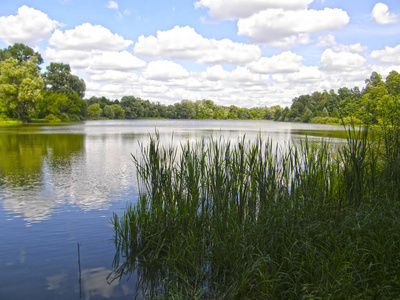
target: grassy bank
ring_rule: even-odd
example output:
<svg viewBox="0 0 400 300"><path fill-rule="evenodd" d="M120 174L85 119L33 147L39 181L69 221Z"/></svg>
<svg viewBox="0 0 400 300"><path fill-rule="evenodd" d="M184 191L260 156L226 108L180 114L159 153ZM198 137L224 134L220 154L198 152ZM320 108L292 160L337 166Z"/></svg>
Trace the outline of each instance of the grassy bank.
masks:
<svg viewBox="0 0 400 300"><path fill-rule="evenodd" d="M348 143L337 152L332 152L328 144L311 145L307 141L300 145L281 148L268 141L249 142L242 140L237 143L215 140L183 145L179 148L161 146L157 138L151 140L149 147L142 147L141 157L134 158L141 188L138 203L129 207L121 218L115 215L113 221L117 253L114 260L114 280L136 271L140 278L138 284L147 299L395 299L400 293L400 253L399 156L398 132L383 131L384 140L372 143L368 138L368 130L348 130Z"/></svg>

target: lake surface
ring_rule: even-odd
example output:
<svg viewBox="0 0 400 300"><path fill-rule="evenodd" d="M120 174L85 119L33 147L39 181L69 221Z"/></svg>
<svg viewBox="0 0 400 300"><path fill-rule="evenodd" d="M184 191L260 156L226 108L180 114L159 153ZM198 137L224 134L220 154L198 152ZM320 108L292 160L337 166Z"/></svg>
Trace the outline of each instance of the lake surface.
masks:
<svg viewBox="0 0 400 300"><path fill-rule="evenodd" d="M136 289L137 278L133 275L120 283L107 280L115 253L112 228L109 222L114 212L121 216L128 203L135 203L138 193L136 181L136 174L131 155L138 153L139 143L148 144L149 135L158 131L161 143L170 144L173 135L173 143L192 142L205 138L222 136L226 139L234 141L246 135L246 139L252 140L260 136L282 145L302 140L307 136L311 141L328 140L336 144L343 144L345 135L342 126L285 123L262 121L134 120L92 121L61 126L33 125L0 129L0 299L131 299L140 294ZM78 242L80 259L78 264Z"/></svg>

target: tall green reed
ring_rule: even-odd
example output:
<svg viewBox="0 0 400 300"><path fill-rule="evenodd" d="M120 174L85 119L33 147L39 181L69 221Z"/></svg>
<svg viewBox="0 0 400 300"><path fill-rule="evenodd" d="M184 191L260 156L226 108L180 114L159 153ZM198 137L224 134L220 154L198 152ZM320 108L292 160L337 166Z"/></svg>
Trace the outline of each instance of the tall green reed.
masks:
<svg viewBox="0 0 400 300"><path fill-rule="evenodd" d="M399 222L395 213L400 208L387 193L374 183L382 168L378 168L378 155L371 149L367 130L357 131L351 127L347 144L337 152L332 151L328 143L311 144L307 139L299 145L276 146L269 140L263 141L260 137L252 143L243 138L234 143L221 138L183 144L179 147L163 147L157 136L151 139L148 147L141 146L141 157L133 157L138 173L140 189L138 203L129 207L121 218L115 215L112 221L115 233L116 255L114 261L114 278L137 271L140 279L138 283L147 298L210 299L241 299L354 298L383 297L400 291L395 274L400 268ZM391 214L385 213L389 207Z"/></svg>

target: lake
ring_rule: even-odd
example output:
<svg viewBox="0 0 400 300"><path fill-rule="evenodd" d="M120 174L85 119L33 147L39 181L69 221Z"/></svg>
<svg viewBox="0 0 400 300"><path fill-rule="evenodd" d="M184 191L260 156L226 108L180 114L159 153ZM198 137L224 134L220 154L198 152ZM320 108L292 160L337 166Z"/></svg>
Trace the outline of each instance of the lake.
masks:
<svg viewBox="0 0 400 300"><path fill-rule="evenodd" d="M133 275L119 283L108 280L115 252L112 227L109 223L114 211L121 216L128 203L133 203L137 200L138 192L136 181L136 174L131 155L138 153L140 143L147 144L151 135L158 131L162 144L193 142L205 138L222 136L226 139L235 141L245 135L247 140L253 140L259 136L281 145L302 140L307 136L312 141L328 140L334 144L343 144L345 134L342 126L334 126L263 121L135 120L111 120L107 121L89 121L77 124L57 125L32 125L0 128L0 299L131 299L140 294L136 289L137 278Z"/></svg>

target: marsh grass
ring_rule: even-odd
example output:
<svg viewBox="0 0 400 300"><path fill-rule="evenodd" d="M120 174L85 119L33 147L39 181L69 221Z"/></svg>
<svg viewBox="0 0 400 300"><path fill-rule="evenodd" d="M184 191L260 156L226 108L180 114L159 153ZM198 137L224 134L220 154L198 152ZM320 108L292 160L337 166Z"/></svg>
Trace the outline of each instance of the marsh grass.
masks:
<svg viewBox="0 0 400 300"><path fill-rule="evenodd" d="M382 156L368 139L368 129L356 130L352 127L348 131L348 143L336 152L331 150L327 143L311 144L307 139L299 145L276 146L269 140L248 141L244 138L234 143L220 139L203 140L197 143L165 147L161 145L157 136L150 139L150 145L141 147L141 157L133 157L138 174L140 190L137 203L128 207L121 219L115 214L112 220L115 233L116 256L113 263L115 272L110 276L115 280L136 272L138 276L138 285L144 298L153 299L379 299L394 298L400 294L400 226L397 178L393 178L394 166L399 163L399 157L388 150Z"/></svg>

